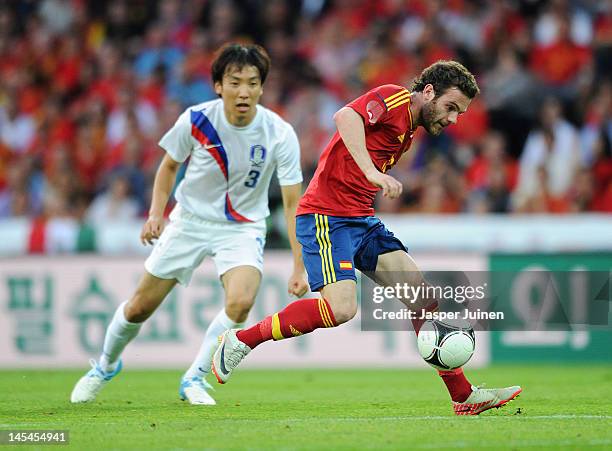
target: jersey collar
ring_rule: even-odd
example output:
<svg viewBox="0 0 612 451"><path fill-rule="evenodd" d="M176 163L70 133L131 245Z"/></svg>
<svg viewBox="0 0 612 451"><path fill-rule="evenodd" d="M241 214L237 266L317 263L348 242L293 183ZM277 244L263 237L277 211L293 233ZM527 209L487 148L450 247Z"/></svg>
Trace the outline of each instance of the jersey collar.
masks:
<svg viewBox="0 0 612 451"><path fill-rule="evenodd" d="M236 126L232 124L228 121L224 109L223 102L221 99L220 104L221 112L220 117L221 115L221 120L225 126L233 130L238 131L247 131L252 129L256 127L261 122L262 114L261 107L258 103L256 106L256 113L252 121L248 125L240 127L241 126Z"/></svg>
<svg viewBox="0 0 612 451"><path fill-rule="evenodd" d="M411 97L413 93L410 93L410 99L408 103L408 109L407 107L409 122L410 122L409 133L411 137L413 137L412 136L416 130L416 127L414 127L414 123L411 110L410 107L412 98Z"/></svg>

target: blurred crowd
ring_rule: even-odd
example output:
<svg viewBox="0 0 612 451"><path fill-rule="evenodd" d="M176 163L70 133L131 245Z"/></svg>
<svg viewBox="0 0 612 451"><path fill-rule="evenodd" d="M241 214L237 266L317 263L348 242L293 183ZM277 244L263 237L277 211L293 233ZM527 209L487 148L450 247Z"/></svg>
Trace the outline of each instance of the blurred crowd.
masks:
<svg viewBox="0 0 612 451"><path fill-rule="evenodd" d="M210 65L216 48L230 40L261 43L269 51L273 64L261 103L278 112L295 127L301 142L303 168L307 182L328 139L334 131L333 113L348 101L383 83L409 84L424 67L440 59L459 59L476 75L482 91L456 125L436 138L419 131L412 148L391 172L404 183L404 195L397 201L378 198L378 211L392 213L563 213L612 211L612 0L479 0L157 0L7 0L0 3L0 218L23 216L33 218L67 218L96 224L146 215L155 170L163 153L156 143L186 106L215 98L210 79ZM272 190L272 205L279 205L279 190Z"/></svg>

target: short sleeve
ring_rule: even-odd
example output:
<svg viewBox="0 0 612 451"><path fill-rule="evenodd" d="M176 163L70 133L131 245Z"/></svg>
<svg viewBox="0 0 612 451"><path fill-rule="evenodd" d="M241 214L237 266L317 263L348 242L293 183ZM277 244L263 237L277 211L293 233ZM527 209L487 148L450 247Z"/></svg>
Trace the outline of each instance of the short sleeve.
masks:
<svg viewBox="0 0 612 451"><path fill-rule="evenodd" d="M160 139L159 144L170 156L174 160L180 163L184 162L190 155L194 147L194 143L191 132L191 115L189 109L181 114L171 129L167 131L165 135Z"/></svg>
<svg viewBox="0 0 612 451"><path fill-rule="evenodd" d="M390 110L394 109L398 106L409 101L410 93L407 89L397 85L384 85L373 89L349 103L347 107L351 108L359 114L363 119L366 126L371 126L388 122L391 118Z"/></svg>
<svg viewBox="0 0 612 451"><path fill-rule="evenodd" d="M284 139L279 146L277 150L277 175L280 186L294 185L302 182L303 180L300 163L300 151L299 142L296 134L292 127L287 124L287 131Z"/></svg>

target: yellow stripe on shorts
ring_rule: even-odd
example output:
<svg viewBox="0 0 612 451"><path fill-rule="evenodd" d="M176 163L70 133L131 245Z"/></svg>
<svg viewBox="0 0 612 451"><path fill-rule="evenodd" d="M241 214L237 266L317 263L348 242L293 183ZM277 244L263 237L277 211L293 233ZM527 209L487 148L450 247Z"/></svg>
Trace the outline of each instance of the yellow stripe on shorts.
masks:
<svg viewBox="0 0 612 451"><path fill-rule="evenodd" d="M324 285L337 281L336 280L331 251L331 243L329 239L329 229L327 221L327 216L315 214L315 218L317 221L317 228L318 230L317 235L320 247L320 255L322 259L322 268L324 279Z"/></svg>
<svg viewBox="0 0 612 451"><path fill-rule="evenodd" d="M318 214L315 214L316 232L316 236L319 246L319 252L321 259L321 265L322 269L323 281L324 285L328 285L329 275L327 269L326 261L324 251L325 246L322 239L323 229L319 222L320 219Z"/></svg>
<svg viewBox="0 0 612 451"><path fill-rule="evenodd" d="M327 249L328 259L328 263L331 273L331 282L337 282L336 278L332 254L332 246L331 241L329 235L329 229L328 216L324 215L323 217L325 222L325 237L328 245Z"/></svg>

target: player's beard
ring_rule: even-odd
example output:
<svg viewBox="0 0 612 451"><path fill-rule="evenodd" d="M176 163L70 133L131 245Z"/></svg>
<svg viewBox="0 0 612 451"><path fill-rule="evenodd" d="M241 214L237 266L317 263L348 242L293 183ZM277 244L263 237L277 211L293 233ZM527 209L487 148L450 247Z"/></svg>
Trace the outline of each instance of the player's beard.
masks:
<svg viewBox="0 0 612 451"><path fill-rule="evenodd" d="M424 104L421 110L421 122L423 126L428 133L432 135L438 135L443 131L443 126L438 122L437 117L437 99L435 98L430 102Z"/></svg>

